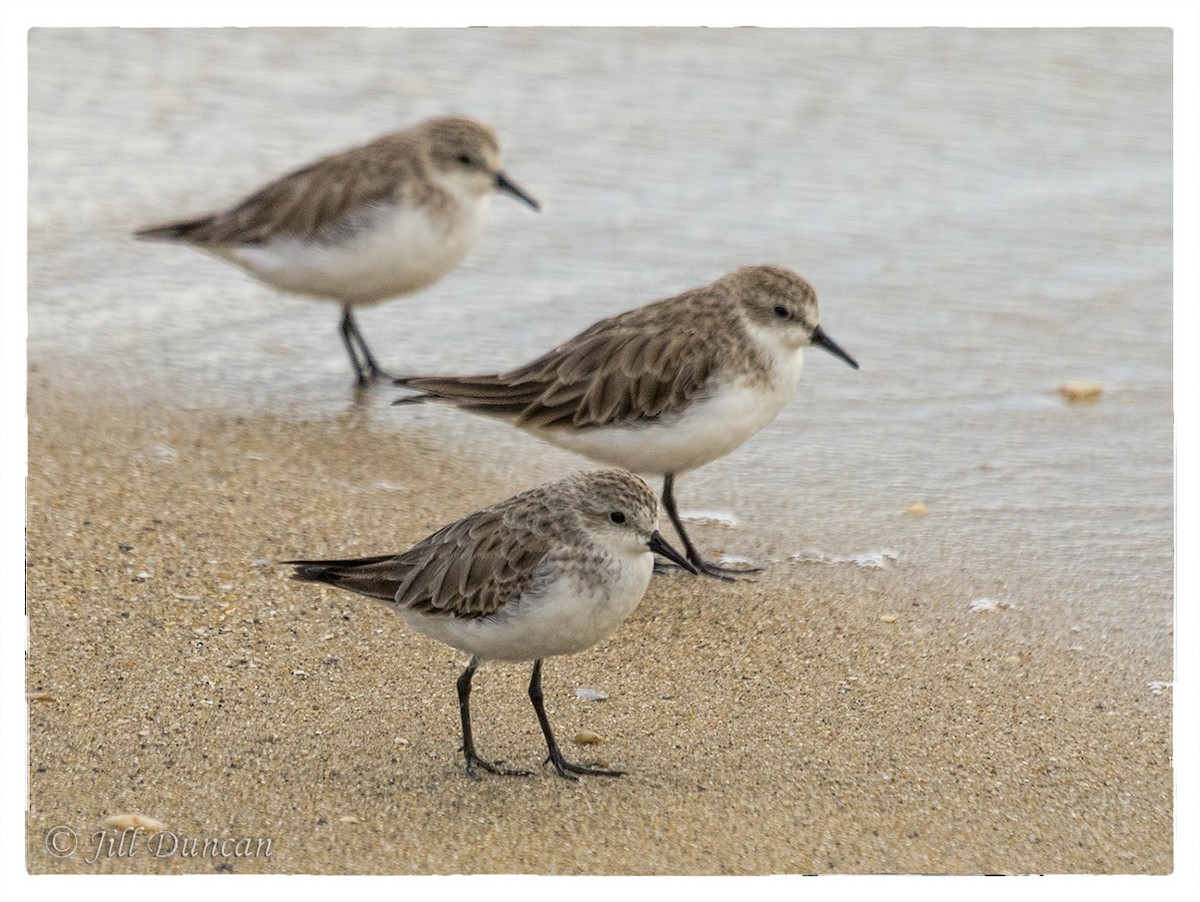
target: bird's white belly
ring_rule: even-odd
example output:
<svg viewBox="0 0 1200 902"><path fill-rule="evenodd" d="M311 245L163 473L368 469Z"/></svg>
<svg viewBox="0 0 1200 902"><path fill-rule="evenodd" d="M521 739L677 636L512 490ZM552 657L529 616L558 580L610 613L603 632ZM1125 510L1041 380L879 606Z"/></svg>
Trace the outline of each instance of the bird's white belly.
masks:
<svg viewBox="0 0 1200 902"><path fill-rule="evenodd" d="M409 206L376 206L369 217L347 233L321 242L284 236L259 245L245 245L214 249L216 253L238 264L258 278L284 292L366 306L416 291L436 281L462 260L477 238L489 198L485 196L462 205L459 215L446 219L433 218Z"/></svg>
<svg viewBox="0 0 1200 902"><path fill-rule="evenodd" d="M403 610L399 612L412 629L484 660L526 661L579 652L609 636L635 609L645 593L653 570L653 556L648 552L620 565L615 561L607 561L605 574L589 580L579 579L586 571L569 570L544 590L510 603L494 615L468 620Z"/></svg>
<svg viewBox="0 0 1200 902"><path fill-rule="evenodd" d="M647 424L578 429L566 428L529 430L545 440L603 463L621 467L637 473L657 475L678 474L695 469L731 453L773 420L793 395L801 371L801 356L798 351L770 385L742 380L725 385L711 397L694 402L677 418Z"/></svg>

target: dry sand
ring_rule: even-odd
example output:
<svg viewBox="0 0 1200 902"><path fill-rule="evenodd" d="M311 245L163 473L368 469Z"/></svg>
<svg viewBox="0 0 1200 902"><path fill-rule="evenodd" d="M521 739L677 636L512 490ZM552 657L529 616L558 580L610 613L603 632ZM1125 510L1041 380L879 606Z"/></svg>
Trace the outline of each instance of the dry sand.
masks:
<svg viewBox="0 0 1200 902"><path fill-rule="evenodd" d="M58 388L37 370L31 374L28 533L29 693L30 743L27 866L32 873L197 872L638 874L1168 872L1173 867L1170 691L1157 695L1129 676L1146 662L1117 663L1035 639L1020 609L971 613L935 603L944 587L913 572L778 564L756 579L724 584L679 573L657 576L640 608L610 640L580 655L547 662L547 708L570 757L619 765L630 776L568 783L544 768L534 778L464 777L453 682L465 661L454 651L412 634L382 604L292 580L276 560L299 556L357 555L404 548L441 524L527 485L515 463L454 454L418 428L402 443L349 412L331 421L308 422L180 410L168 400L127 404ZM504 665L481 669L473 696L477 743L485 755L536 768L544 746L526 695L527 667ZM142 834L96 849L102 820L126 812L156 818L172 833L158 846ZM55 825L72 828L80 843L72 856L56 857L45 846ZM197 839L231 840L207 856L158 855ZM600 735L601 745L580 746L570 740L583 730ZM607 691L607 701L579 700L579 686ZM67 852L70 836L60 833L51 843Z"/></svg>

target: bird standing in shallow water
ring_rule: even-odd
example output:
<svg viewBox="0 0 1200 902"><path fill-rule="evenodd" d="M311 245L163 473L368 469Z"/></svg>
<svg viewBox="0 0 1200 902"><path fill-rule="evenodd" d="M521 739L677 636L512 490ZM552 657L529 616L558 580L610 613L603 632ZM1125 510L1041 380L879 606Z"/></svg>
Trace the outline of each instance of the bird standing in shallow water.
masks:
<svg viewBox="0 0 1200 902"><path fill-rule="evenodd" d="M710 284L601 321L533 362L505 373L470 376L413 376L396 382L421 394L394 402L400 404L434 401L505 420L547 441L609 465L664 477L663 504L694 567L717 577L732 572L704 560L685 531L674 500L675 477L732 452L774 419L794 394L801 372L803 348L817 344L858 370L858 365L820 327L817 297L809 283L791 271L775 266L748 266L735 271Z"/></svg>
<svg viewBox="0 0 1200 902"><path fill-rule="evenodd" d="M580 652L611 634L637 606L649 585L655 552L689 570L695 570L658 534L658 499L640 478L617 469L581 473L534 488L448 525L403 553L361 559L284 562L296 566L295 579L325 583L389 603L412 629L472 655L457 683L466 770L474 778L478 768L504 775L530 775L527 771L506 768L478 756L473 742L469 704L472 677L481 660L534 661L528 692L547 744L548 758L560 776L574 780L573 774L620 776L623 772L567 762L558 746L544 708L541 682L543 658Z"/></svg>
<svg viewBox="0 0 1200 902"><path fill-rule="evenodd" d="M286 293L337 301L342 307L340 331L360 386L375 378L392 378L379 367L354 319L353 308L370 306L429 286L460 262L477 238L492 194L500 190L538 210L538 203L502 172L498 140L486 126L467 118L439 118L325 158L274 181L225 211L137 231L138 238L177 241L199 247L239 266L254 277Z"/></svg>

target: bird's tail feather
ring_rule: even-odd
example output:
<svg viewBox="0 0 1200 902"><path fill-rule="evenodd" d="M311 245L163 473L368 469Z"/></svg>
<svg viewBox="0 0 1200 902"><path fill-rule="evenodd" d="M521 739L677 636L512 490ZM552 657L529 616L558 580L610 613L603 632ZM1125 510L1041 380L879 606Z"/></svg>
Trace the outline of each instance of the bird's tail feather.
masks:
<svg viewBox="0 0 1200 902"><path fill-rule="evenodd" d="M144 228L135 232L135 237L140 239L157 240L175 240L186 239L198 230L212 222L213 216L205 216L199 218Z"/></svg>
<svg viewBox="0 0 1200 902"><path fill-rule="evenodd" d="M280 562L295 567L293 578L302 581L321 582L386 602L394 602L396 594L407 572L407 568L397 565L394 555L382 555L374 557L338 560L292 560Z"/></svg>

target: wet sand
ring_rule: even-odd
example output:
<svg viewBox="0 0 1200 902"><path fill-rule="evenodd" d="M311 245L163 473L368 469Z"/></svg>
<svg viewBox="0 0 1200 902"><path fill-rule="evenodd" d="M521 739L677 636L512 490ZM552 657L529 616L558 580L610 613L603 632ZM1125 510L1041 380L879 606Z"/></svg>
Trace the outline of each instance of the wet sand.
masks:
<svg viewBox="0 0 1200 902"><path fill-rule="evenodd" d="M1171 690L1148 690L1148 676L1170 667L1170 649L1115 658L1047 636L1069 636L1070 624L1035 624L1020 606L973 613L957 602L964 588L922 567L876 569L777 562L756 579L726 584L676 573L656 577L642 605L610 641L545 666L547 707L569 757L623 767L629 776L568 783L544 768L534 778L468 780L462 771L454 684L463 656L409 632L388 609L356 596L291 581L281 558L379 553L404 547L458 516L547 477L474 448L447 449L432 424L418 422L401 439L354 409L312 421L181 408L170 399L77 390L40 371L35 358L29 388L28 577L30 737L27 867L31 873L746 874L801 873L1167 873L1172 865ZM536 770L544 746L526 695L527 668L507 665L481 669L473 696L477 743L483 754ZM132 811L160 820L177 841L215 839L216 854L184 857L170 843L96 847L103 818ZM70 857L48 854L45 834L57 824L73 829L80 844ZM270 839L271 855L237 856L239 839ZM729 532L697 525L701 547L717 551ZM603 702L575 697L581 686L609 693ZM1013 559L1003 578L1019 583L1025 561ZM572 742L584 730L604 738L598 746Z"/></svg>

